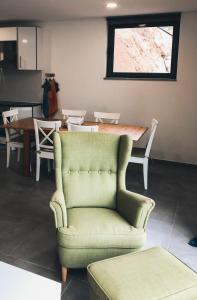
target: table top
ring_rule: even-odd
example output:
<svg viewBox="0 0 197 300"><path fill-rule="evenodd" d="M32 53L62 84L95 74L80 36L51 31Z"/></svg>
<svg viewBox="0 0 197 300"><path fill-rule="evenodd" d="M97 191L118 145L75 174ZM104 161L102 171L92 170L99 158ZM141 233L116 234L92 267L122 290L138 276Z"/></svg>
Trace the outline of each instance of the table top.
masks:
<svg viewBox="0 0 197 300"><path fill-rule="evenodd" d="M105 123L99 123L86 121L82 124L85 125L98 125L99 129L97 130L100 132L110 133L120 135L128 135L133 139L131 140L137 141L141 138L148 129L148 127L139 126L133 125L113 124ZM34 129L33 118L25 118L6 125L1 125L0 128L6 128L21 129L31 131L35 130ZM68 131L66 127L62 125L60 130L63 131ZM62 124L65 122L62 119Z"/></svg>
<svg viewBox="0 0 197 300"><path fill-rule="evenodd" d="M4 101L0 100L0 106L5 106L20 107L30 107L39 106L43 104L40 102L35 102L19 101Z"/></svg>
<svg viewBox="0 0 197 300"><path fill-rule="evenodd" d="M61 300L61 284L55 281L49 279L24 270L13 266L3 262L0 262L0 278L1 276L0 285L0 292L1 290L0 298L3 300L33 300L38 299L57 300Z"/></svg>

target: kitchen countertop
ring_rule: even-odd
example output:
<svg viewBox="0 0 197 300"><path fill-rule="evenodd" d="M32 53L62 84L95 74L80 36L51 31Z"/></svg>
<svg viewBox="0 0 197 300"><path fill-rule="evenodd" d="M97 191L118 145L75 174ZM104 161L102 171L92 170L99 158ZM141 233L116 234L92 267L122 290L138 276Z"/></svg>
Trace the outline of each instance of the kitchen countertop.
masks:
<svg viewBox="0 0 197 300"><path fill-rule="evenodd" d="M35 102L19 101L1 101L0 99L0 106L5 106L20 107L30 107L39 106L43 104L40 102Z"/></svg>

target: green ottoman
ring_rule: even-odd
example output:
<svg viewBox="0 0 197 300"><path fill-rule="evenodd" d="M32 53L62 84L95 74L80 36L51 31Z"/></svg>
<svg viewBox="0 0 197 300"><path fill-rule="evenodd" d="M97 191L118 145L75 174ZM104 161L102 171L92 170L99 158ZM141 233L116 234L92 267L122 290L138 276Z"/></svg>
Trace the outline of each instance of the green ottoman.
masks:
<svg viewBox="0 0 197 300"><path fill-rule="evenodd" d="M197 274L182 263L176 258L165 250L161 248L151 248L151 249L124 255L94 263L88 266L88 278L90 286L90 299L104 300L108 299L113 300L185 300L192 300L197 299Z"/></svg>

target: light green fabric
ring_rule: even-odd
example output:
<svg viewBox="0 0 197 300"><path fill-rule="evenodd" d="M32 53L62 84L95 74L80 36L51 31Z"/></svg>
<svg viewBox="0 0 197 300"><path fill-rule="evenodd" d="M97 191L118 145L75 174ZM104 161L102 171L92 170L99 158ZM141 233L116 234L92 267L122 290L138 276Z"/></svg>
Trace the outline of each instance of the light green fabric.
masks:
<svg viewBox="0 0 197 300"><path fill-rule="evenodd" d="M99 249L110 248L121 248L136 249L142 247L145 241L145 234L144 230L137 229L132 226L115 211L110 209L102 208L73 208L67 210L68 218L68 227L63 227L58 229L58 243L61 247L70 248L82 248L80 249L89 248L95 248Z"/></svg>
<svg viewBox="0 0 197 300"><path fill-rule="evenodd" d="M98 133L95 135L92 133L74 133L70 133L55 135L55 149L61 147L61 153L62 161L59 158L60 153L55 152L56 168L58 183L61 177L64 195L67 208L87 206L104 207L115 208L116 202L116 186L118 162L117 158L120 139L115 135L109 135Z"/></svg>
<svg viewBox="0 0 197 300"><path fill-rule="evenodd" d="M74 249L62 247L59 245L58 249L60 261L62 266L66 266L68 268L85 268L91 263L102 260L108 258L115 257L123 254L130 253L136 251L136 249L122 248L88 248L90 249L84 248L85 249L79 248L74 248Z"/></svg>
<svg viewBox="0 0 197 300"><path fill-rule="evenodd" d="M52 197L52 198L50 202L50 206L54 214L54 216L56 228L67 226L67 214L65 202L64 195L62 191L56 190Z"/></svg>
<svg viewBox="0 0 197 300"><path fill-rule="evenodd" d="M54 133L54 139L56 182L57 191L50 202L50 206L54 213L58 239L60 261L63 266L70 267L85 267L89 263L103 258L121 254L141 248L145 241L145 226L149 215L154 206L154 202L148 198L132 193L127 193L125 187L125 174L132 147L132 142L129 136L122 136L100 133L89 133L85 132L75 133ZM121 198L124 205L119 204Z"/></svg>
<svg viewBox="0 0 197 300"><path fill-rule="evenodd" d="M142 195L137 194L129 191L124 190L120 190L118 191L117 204L117 211L131 224L137 228L143 228L145 229L149 216L155 205L154 201L151 199Z"/></svg>
<svg viewBox="0 0 197 300"><path fill-rule="evenodd" d="M91 289L91 300L159 300L163 299L174 300L192 300L197 299L197 274L195 273L173 256L163 249L159 248L153 248L147 250L121 256L94 263L88 266L88 277Z"/></svg>

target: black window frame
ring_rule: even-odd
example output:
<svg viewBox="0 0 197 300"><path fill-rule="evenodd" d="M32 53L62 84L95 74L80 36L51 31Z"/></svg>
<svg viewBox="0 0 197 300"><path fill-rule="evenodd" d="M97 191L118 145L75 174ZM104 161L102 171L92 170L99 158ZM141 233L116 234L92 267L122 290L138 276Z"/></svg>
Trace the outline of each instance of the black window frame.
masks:
<svg viewBox="0 0 197 300"><path fill-rule="evenodd" d="M180 27L181 13L169 13L167 14L160 14L138 15L122 17L107 17L108 42L107 49L107 62L106 75L105 79L132 79L169 80L176 80L177 76L178 53L179 47L179 37ZM171 68L171 73L159 73L125 72L113 72L114 58L114 45L115 29L124 28L133 28L142 27L142 23L144 26L143 27L154 27L169 26L173 26L173 40L172 45Z"/></svg>

